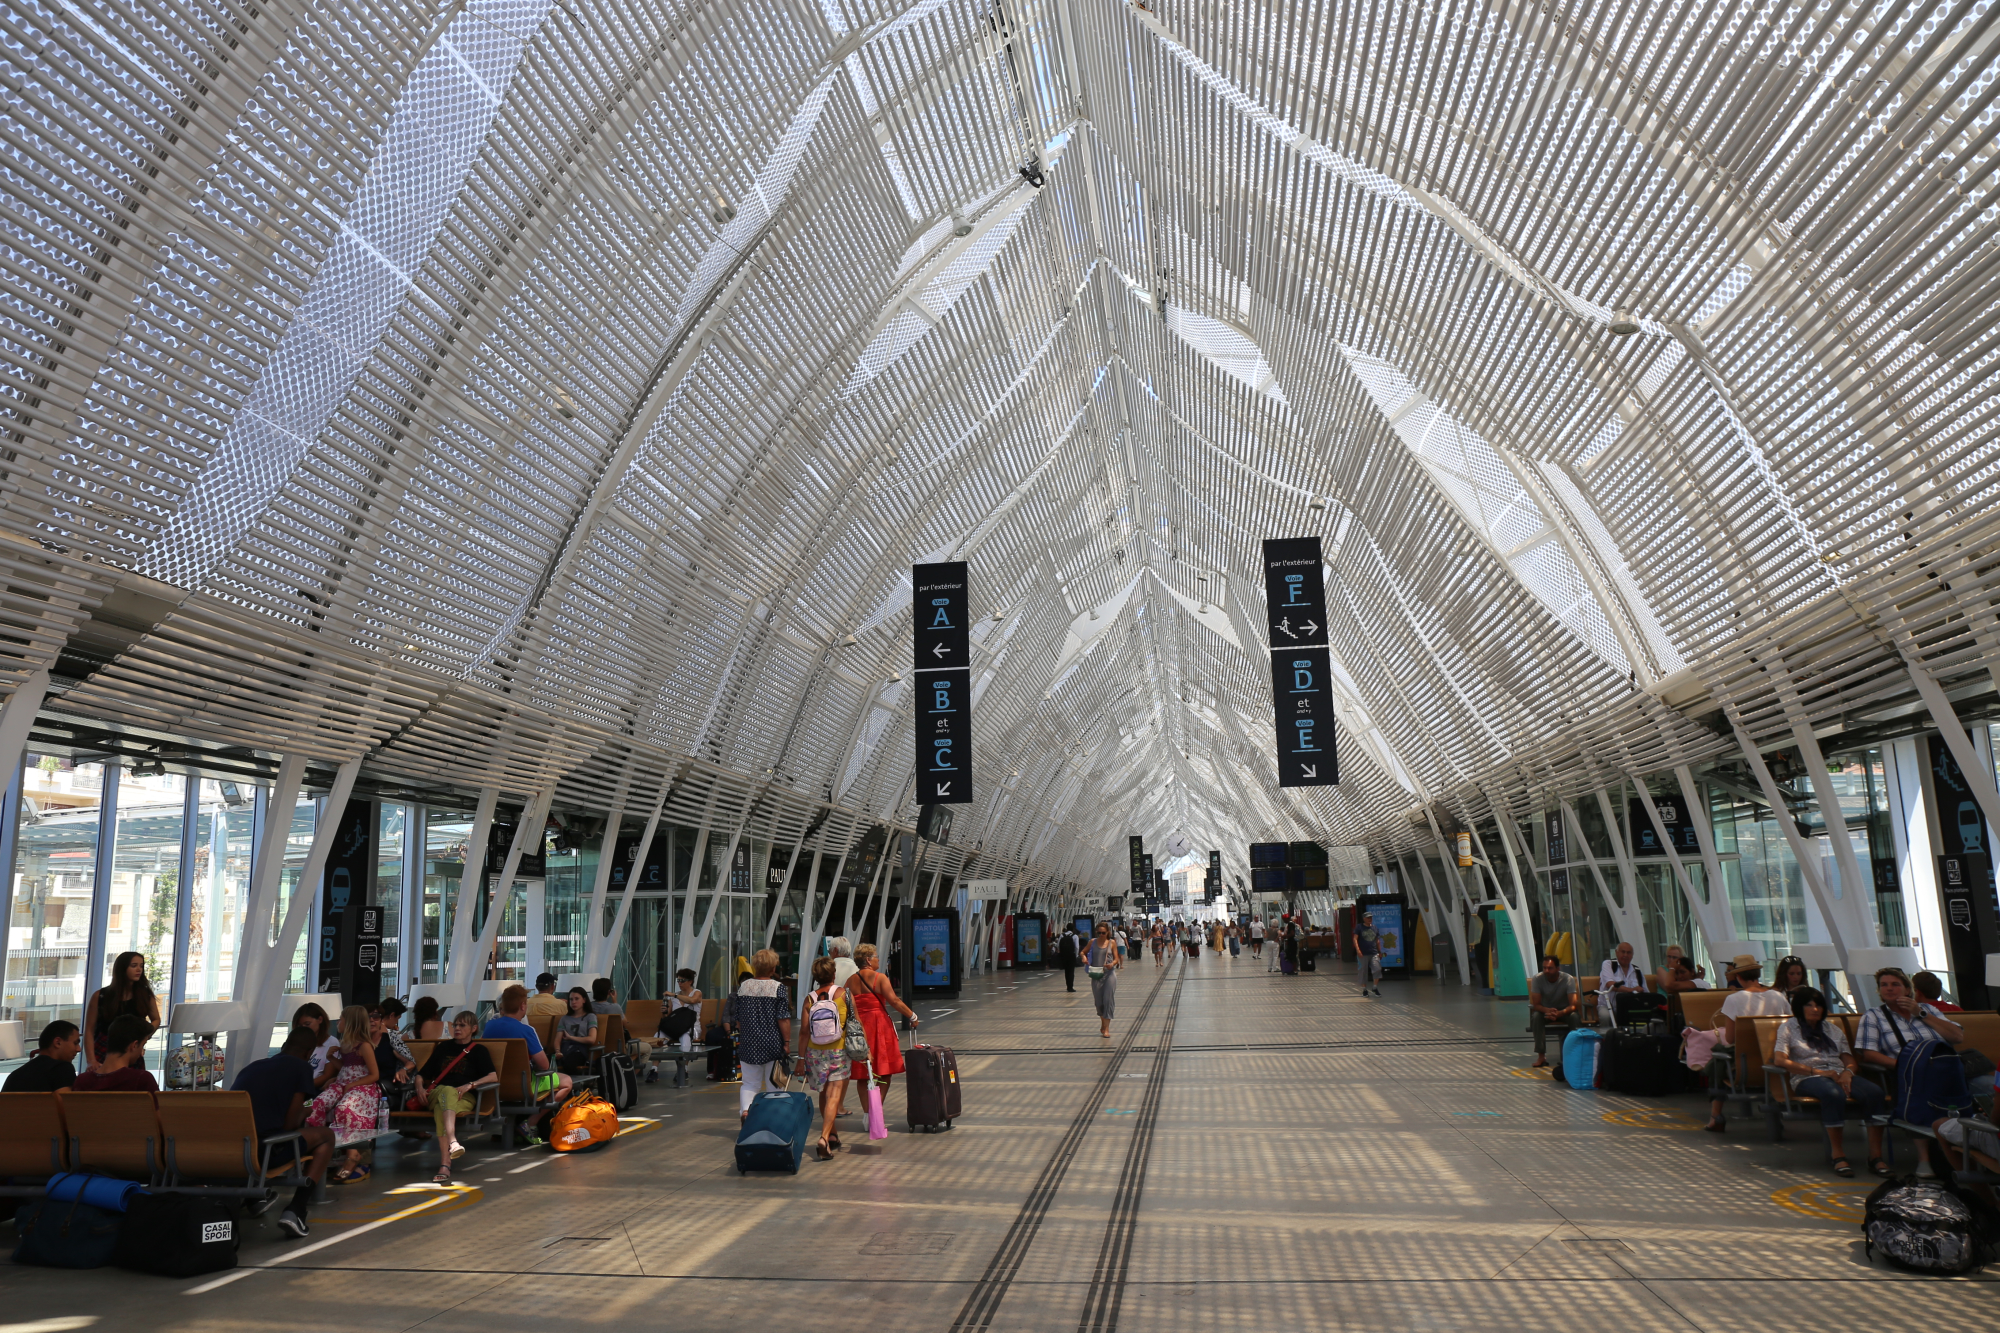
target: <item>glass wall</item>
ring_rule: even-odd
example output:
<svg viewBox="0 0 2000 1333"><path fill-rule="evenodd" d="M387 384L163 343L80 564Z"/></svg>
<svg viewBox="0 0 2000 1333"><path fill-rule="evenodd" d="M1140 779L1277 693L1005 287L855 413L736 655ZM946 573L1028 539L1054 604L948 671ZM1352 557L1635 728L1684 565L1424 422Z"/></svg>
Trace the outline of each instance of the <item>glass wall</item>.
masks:
<svg viewBox="0 0 2000 1333"><path fill-rule="evenodd" d="M378 808L376 839L377 861L371 902L383 909L380 988L384 996L407 992L408 985L403 976L400 948L404 895L404 850L409 807L396 802L382 802Z"/></svg>
<svg viewBox="0 0 2000 1333"><path fill-rule="evenodd" d="M255 788L240 782L202 779L198 788L194 854L191 889L186 999L197 1001L234 999L235 954L241 937L241 924L248 893L255 818Z"/></svg>
<svg viewBox="0 0 2000 1333"><path fill-rule="evenodd" d="M55 1018L80 1023L88 986L85 974L94 901L105 765L31 753L26 754L22 777L3 1000L4 1017L21 1020L30 1037Z"/></svg>
<svg viewBox="0 0 2000 1333"><path fill-rule="evenodd" d="M428 809L424 823L425 855L421 894L420 975L411 980L434 984L445 980L440 967L452 928L452 917L467 856L467 847L472 831L473 813L441 809Z"/></svg>

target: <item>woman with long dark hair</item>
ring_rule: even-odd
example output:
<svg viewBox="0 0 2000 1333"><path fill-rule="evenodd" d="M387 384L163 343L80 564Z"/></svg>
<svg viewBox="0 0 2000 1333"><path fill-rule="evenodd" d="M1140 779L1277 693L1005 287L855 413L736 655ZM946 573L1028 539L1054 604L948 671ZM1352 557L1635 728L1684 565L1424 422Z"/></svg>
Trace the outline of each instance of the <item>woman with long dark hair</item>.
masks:
<svg viewBox="0 0 2000 1333"><path fill-rule="evenodd" d="M446 1030L439 1004L433 997L426 995L418 998L410 1012L410 1019L407 1034L410 1039L435 1041L443 1039Z"/></svg>
<svg viewBox="0 0 2000 1333"><path fill-rule="evenodd" d="M1809 971L1803 961L1796 956L1788 955L1777 960L1769 988L1788 996L1795 989L1812 984Z"/></svg>
<svg viewBox="0 0 2000 1333"><path fill-rule="evenodd" d="M1827 1021L1826 998L1816 989L1805 985L1790 992L1793 1015L1779 1026L1774 1039L1771 1063L1787 1075L1794 1094L1816 1098L1833 1157L1832 1170L1845 1178L1856 1174L1844 1152L1844 1124L1848 1102L1859 1103L1866 1118L1882 1114L1887 1099L1883 1090L1869 1079L1857 1076L1857 1061L1839 1024ZM1867 1131L1872 1170L1887 1175L1887 1165L1882 1156L1882 1129L1870 1123Z"/></svg>
<svg viewBox="0 0 2000 1333"><path fill-rule="evenodd" d="M117 954L110 970L110 981L91 995L86 1005L83 1030L90 1035L87 1069L94 1070L109 1053L105 1039L111 1022L120 1016L131 1015L144 1019L156 1031L161 1023L160 1004L146 977L144 956L135 950Z"/></svg>

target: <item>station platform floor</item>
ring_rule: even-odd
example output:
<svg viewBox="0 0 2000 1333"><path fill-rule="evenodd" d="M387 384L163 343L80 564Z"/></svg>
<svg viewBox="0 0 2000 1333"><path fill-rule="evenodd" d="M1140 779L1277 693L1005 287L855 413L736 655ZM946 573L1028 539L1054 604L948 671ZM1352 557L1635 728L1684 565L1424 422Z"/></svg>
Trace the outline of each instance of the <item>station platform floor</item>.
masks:
<svg viewBox="0 0 2000 1333"><path fill-rule="evenodd" d="M303 1241L280 1240L271 1214L249 1225L240 1270L202 1280L0 1267L0 1333L82 1328L172 1330L425 1330L432 1333L533 1329L1089 1330L1610 1328L1620 1330L1988 1326L2000 1304L2000 1271L1945 1280L1869 1266L1857 1223L1871 1180L1836 1178L1810 1125L1770 1144L1758 1119L1720 1136L1698 1132L1706 1106L1695 1096L1656 1102L1568 1089L1532 1072L1522 1009L1424 979L1385 982L1381 999L1359 997L1344 968L1283 978L1248 955L1201 959L1130 965L1121 979L1112 1040L1099 1037L1086 978L1069 994L1059 970L978 977L957 1001L919 1004L922 1038L957 1049L965 1115L949 1133L908 1132L899 1081L890 1098L891 1137L870 1151L858 1118L842 1122L848 1151L792 1175L736 1175L734 1085L647 1086L617 1142L585 1157L472 1142L449 1192L427 1185L436 1154L384 1149L373 1181L336 1189Z"/></svg>

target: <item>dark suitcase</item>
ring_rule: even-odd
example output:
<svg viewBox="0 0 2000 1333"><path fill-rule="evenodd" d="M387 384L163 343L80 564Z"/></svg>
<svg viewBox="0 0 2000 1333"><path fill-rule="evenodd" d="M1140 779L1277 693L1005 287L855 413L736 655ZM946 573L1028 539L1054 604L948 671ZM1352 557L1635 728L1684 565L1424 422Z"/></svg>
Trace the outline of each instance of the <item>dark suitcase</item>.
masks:
<svg viewBox="0 0 2000 1333"><path fill-rule="evenodd" d="M1684 1067L1678 1060L1678 1041L1671 1037L1657 1037L1635 1032L1619 1030L1606 1035L1600 1043L1598 1057L1601 1085L1606 1090L1640 1097L1658 1097L1682 1091Z"/></svg>
<svg viewBox="0 0 2000 1333"><path fill-rule="evenodd" d="M814 1100L805 1092L794 1090L773 1090L758 1094L752 1101L740 1129L735 1148L735 1161L740 1174L753 1170L785 1171L796 1174L807 1143L811 1137L816 1118Z"/></svg>
<svg viewBox="0 0 2000 1333"><path fill-rule="evenodd" d="M44 1198L18 1209L16 1218L19 1241L11 1259L17 1264L83 1269L103 1267L112 1261L123 1219L121 1215L77 1201L52 1200Z"/></svg>
<svg viewBox="0 0 2000 1333"><path fill-rule="evenodd" d="M196 1195L140 1193L132 1197L113 1255L113 1262L123 1268L172 1277L189 1277L237 1267L239 1238L234 1210L229 1201Z"/></svg>
<svg viewBox="0 0 2000 1333"><path fill-rule="evenodd" d="M1312 951L1302 948L1299 955L1299 971L1304 972L1316 972L1316 954Z"/></svg>
<svg viewBox="0 0 2000 1333"><path fill-rule="evenodd" d="M734 1047L732 1038L722 1023L713 1023L706 1029L703 1043L711 1048L707 1058L707 1079L712 1082L728 1082L735 1076Z"/></svg>
<svg viewBox="0 0 2000 1333"><path fill-rule="evenodd" d="M1292 957L1281 953L1280 958L1280 969L1283 974L1290 975L1296 973L1296 966Z"/></svg>
<svg viewBox="0 0 2000 1333"><path fill-rule="evenodd" d="M1668 1014L1668 999L1665 994L1654 992L1619 992L1613 998L1614 1021L1617 1026L1645 1028L1653 1020L1665 1021Z"/></svg>
<svg viewBox="0 0 2000 1333"><path fill-rule="evenodd" d="M905 1053L906 1073L906 1111L910 1129L930 1131L939 1128L949 1129L953 1120L961 1114L961 1097L954 1051L948 1048L918 1044Z"/></svg>

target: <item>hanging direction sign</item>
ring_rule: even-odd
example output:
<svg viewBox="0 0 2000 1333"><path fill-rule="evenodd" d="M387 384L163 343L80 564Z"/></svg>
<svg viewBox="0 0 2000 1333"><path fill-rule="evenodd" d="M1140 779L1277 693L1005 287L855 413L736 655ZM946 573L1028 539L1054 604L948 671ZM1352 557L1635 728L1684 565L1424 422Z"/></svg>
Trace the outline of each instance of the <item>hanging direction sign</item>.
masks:
<svg viewBox="0 0 2000 1333"><path fill-rule="evenodd" d="M966 669L925 673L918 678L916 718L916 766L919 792L924 802L939 804L969 803L973 800L970 767L971 749L970 672Z"/></svg>
<svg viewBox="0 0 2000 1333"><path fill-rule="evenodd" d="M1129 875L1131 890L1134 895L1144 895L1150 878L1146 873L1146 859L1143 836L1131 834L1128 838L1129 862Z"/></svg>
<svg viewBox="0 0 2000 1333"><path fill-rule="evenodd" d="M964 561L913 565L912 571L914 629L914 667L919 671L969 667L968 566Z"/></svg>
<svg viewBox="0 0 2000 1333"><path fill-rule="evenodd" d="M1272 661L1280 787L1335 786L1339 781L1335 737L1335 723L1327 648L1315 647L1273 653Z"/></svg>
<svg viewBox="0 0 2000 1333"><path fill-rule="evenodd" d="M1292 647L1328 644L1327 621L1320 537L1318 536L1268 540L1263 543L1270 648L1275 653Z"/></svg>

